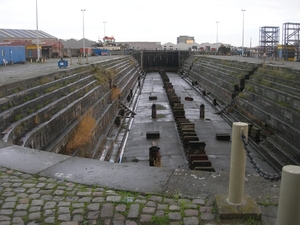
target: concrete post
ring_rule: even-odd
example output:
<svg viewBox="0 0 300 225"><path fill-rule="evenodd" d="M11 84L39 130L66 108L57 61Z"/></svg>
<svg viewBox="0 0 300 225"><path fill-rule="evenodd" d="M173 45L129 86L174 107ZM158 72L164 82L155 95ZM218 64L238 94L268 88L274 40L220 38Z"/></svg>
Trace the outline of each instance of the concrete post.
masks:
<svg viewBox="0 0 300 225"><path fill-rule="evenodd" d="M230 171L229 190L229 194L228 198L229 204L239 205L245 203L243 198L244 194L244 181L245 177L246 159L246 155L243 143L241 137L242 131L246 138L248 137L248 124L241 122L234 122L232 128L232 135L231 158Z"/></svg>
<svg viewBox="0 0 300 225"><path fill-rule="evenodd" d="M276 225L300 225L300 166L291 165L283 166L282 172L281 185L279 198L279 202L277 216Z"/></svg>
<svg viewBox="0 0 300 225"><path fill-rule="evenodd" d="M205 116L205 106L206 105L202 104L200 106L200 118L202 118L202 120Z"/></svg>

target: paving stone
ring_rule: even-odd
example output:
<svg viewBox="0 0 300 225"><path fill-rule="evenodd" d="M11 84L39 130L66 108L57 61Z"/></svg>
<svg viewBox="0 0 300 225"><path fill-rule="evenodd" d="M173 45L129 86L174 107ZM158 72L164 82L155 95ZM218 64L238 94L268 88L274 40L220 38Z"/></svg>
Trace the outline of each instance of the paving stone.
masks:
<svg viewBox="0 0 300 225"><path fill-rule="evenodd" d="M23 204L28 204L30 199L28 198L22 198L18 200L18 203Z"/></svg>
<svg viewBox="0 0 300 225"><path fill-rule="evenodd" d="M40 194L32 194L28 196L29 198L34 199L40 198Z"/></svg>
<svg viewBox="0 0 300 225"><path fill-rule="evenodd" d="M16 202L18 198L16 197L9 197L5 199L5 202Z"/></svg>
<svg viewBox="0 0 300 225"><path fill-rule="evenodd" d="M155 216L162 217L165 215L165 211L163 210L157 210L155 214Z"/></svg>
<svg viewBox="0 0 300 225"><path fill-rule="evenodd" d="M121 196L107 196L106 199L106 201L111 202L120 202L121 200Z"/></svg>
<svg viewBox="0 0 300 225"><path fill-rule="evenodd" d="M203 207L200 207L200 212L205 213L203 212L211 213L212 212L212 208L214 207L208 206L209 207L205 206L201 206Z"/></svg>
<svg viewBox="0 0 300 225"><path fill-rule="evenodd" d="M103 196L103 192L94 192L93 191L92 196L97 196L98 197Z"/></svg>
<svg viewBox="0 0 300 225"><path fill-rule="evenodd" d="M134 203L145 204L148 202L144 199L138 199L134 201L136 202Z"/></svg>
<svg viewBox="0 0 300 225"><path fill-rule="evenodd" d="M114 216L114 221L124 221L125 220L125 216L119 213L115 213Z"/></svg>
<svg viewBox="0 0 300 225"><path fill-rule="evenodd" d="M157 202L162 202L162 197L160 196L153 195L151 196L150 196L149 200Z"/></svg>
<svg viewBox="0 0 300 225"><path fill-rule="evenodd" d="M211 213L201 213L201 220L203 220L208 221L215 220L215 214Z"/></svg>
<svg viewBox="0 0 300 225"><path fill-rule="evenodd" d="M21 186L24 188L31 188L35 187L35 184L33 183L26 183Z"/></svg>
<svg viewBox="0 0 300 225"><path fill-rule="evenodd" d="M42 195L40 198L41 200L50 201L54 198L50 195Z"/></svg>
<svg viewBox="0 0 300 225"><path fill-rule="evenodd" d="M34 213L29 213L28 218L30 220L40 219L41 217L41 212L32 212Z"/></svg>
<svg viewBox="0 0 300 225"><path fill-rule="evenodd" d="M93 202L100 202L98 203L102 202L105 202L105 197L95 197L97 198L93 198L92 201Z"/></svg>
<svg viewBox="0 0 300 225"><path fill-rule="evenodd" d="M186 208L195 209L199 208L198 207L198 205L191 203L190 203L186 205Z"/></svg>
<svg viewBox="0 0 300 225"><path fill-rule="evenodd" d="M183 224L186 225L198 225L199 223L199 221L197 217L184 217L183 220Z"/></svg>
<svg viewBox="0 0 300 225"><path fill-rule="evenodd" d="M13 215L13 216L18 217L22 217L26 215L27 215L27 211L15 211Z"/></svg>
<svg viewBox="0 0 300 225"><path fill-rule="evenodd" d="M12 219L10 217L6 216L0 215L0 221L9 221Z"/></svg>
<svg viewBox="0 0 300 225"><path fill-rule="evenodd" d="M146 214L141 214L140 218L140 222L150 222L151 221L152 215Z"/></svg>
<svg viewBox="0 0 300 225"><path fill-rule="evenodd" d="M2 207L4 209L11 209L15 207L16 202L7 202L3 204Z"/></svg>
<svg viewBox="0 0 300 225"><path fill-rule="evenodd" d="M12 223L15 224L17 223L20 224L24 223L23 219L20 217L13 217L12 219Z"/></svg>
<svg viewBox="0 0 300 225"><path fill-rule="evenodd" d="M74 202L76 203L72 203L72 207L75 208L77 208L84 207L84 203L78 203Z"/></svg>
<svg viewBox="0 0 300 225"><path fill-rule="evenodd" d="M58 207L58 209L57 213L60 214L65 214L70 213L70 211L69 207Z"/></svg>
<svg viewBox="0 0 300 225"><path fill-rule="evenodd" d="M0 225L10 225L12 223L9 221L2 221L1 223L0 221Z"/></svg>
<svg viewBox="0 0 300 225"><path fill-rule="evenodd" d="M55 190L53 194L56 195L64 195L65 191L63 190Z"/></svg>
<svg viewBox="0 0 300 225"><path fill-rule="evenodd" d="M128 215L128 218L137 218L139 214L139 204L132 204L130 207Z"/></svg>
<svg viewBox="0 0 300 225"><path fill-rule="evenodd" d="M73 215L78 214L84 214L85 213L84 209L80 208L76 209L75 208L72 212Z"/></svg>
<svg viewBox="0 0 300 225"><path fill-rule="evenodd" d="M29 212L34 212L41 211L41 206L32 206L34 207L30 207Z"/></svg>
<svg viewBox="0 0 300 225"><path fill-rule="evenodd" d="M43 216L45 217L54 216L55 212L55 210L53 209L48 209L43 211Z"/></svg>
<svg viewBox="0 0 300 225"><path fill-rule="evenodd" d="M91 202L91 197L83 197L81 198L80 198L76 201L81 202Z"/></svg>
<svg viewBox="0 0 300 225"><path fill-rule="evenodd" d="M92 203L88 205L87 208L89 211L94 211L99 210L100 206L100 204L98 203Z"/></svg>
<svg viewBox="0 0 300 225"><path fill-rule="evenodd" d="M157 209L164 209L162 210L167 209L168 205L162 204L158 204Z"/></svg>
<svg viewBox="0 0 300 225"><path fill-rule="evenodd" d="M152 207L156 207L157 205L157 203L152 201L148 201L146 204L146 206Z"/></svg>
<svg viewBox="0 0 300 225"><path fill-rule="evenodd" d="M176 205L170 205L169 208L169 210L173 211L180 210L180 207Z"/></svg>
<svg viewBox="0 0 300 225"><path fill-rule="evenodd" d="M3 198L4 197L13 196L16 194L13 192L6 192L2 193Z"/></svg>
<svg viewBox="0 0 300 225"><path fill-rule="evenodd" d="M120 204L118 205L117 205L115 209L116 209L117 212L125 212L127 207L126 206L125 204Z"/></svg>
<svg viewBox="0 0 300 225"><path fill-rule="evenodd" d="M106 203L102 205L102 207L100 216L103 218L104 217L111 217L113 216L113 212L114 206L112 203Z"/></svg>
<svg viewBox="0 0 300 225"><path fill-rule="evenodd" d="M89 192L77 192L76 195L80 197L87 196L89 196L93 193Z"/></svg>
<svg viewBox="0 0 300 225"><path fill-rule="evenodd" d="M53 201L51 202L46 202L43 207L44 211L46 209L53 209L57 204L58 203Z"/></svg>
<svg viewBox="0 0 300 225"><path fill-rule="evenodd" d="M188 209L186 210L184 210L184 212L185 216L189 216L187 217L192 216L198 216L199 214L198 210Z"/></svg>
<svg viewBox="0 0 300 225"><path fill-rule="evenodd" d="M30 204L19 204L16 206L16 210L27 210L27 209L29 205Z"/></svg>
<svg viewBox="0 0 300 225"><path fill-rule="evenodd" d="M13 210L11 209L1 209L0 211L0 215L12 215L13 214Z"/></svg>
<svg viewBox="0 0 300 225"><path fill-rule="evenodd" d="M61 221L70 221L71 219L71 215L69 214L59 214L58 216L58 220Z"/></svg>
<svg viewBox="0 0 300 225"><path fill-rule="evenodd" d="M46 185L46 183L39 183L35 186L38 188L45 187Z"/></svg>
<svg viewBox="0 0 300 225"><path fill-rule="evenodd" d="M203 199L194 199L192 202L192 203L204 206L205 204L205 200Z"/></svg>
<svg viewBox="0 0 300 225"><path fill-rule="evenodd" d="M73 216L73 220L75 221L79 221L79 222L83 221L83 216L79 214L77 214Z"/></svg>
<svg viewBox="0 0 300 225"><path fill-rule="evenodd" d="M156 210L156 208L152 207L143 207L142 212L144 213L153 214Z"/></svg>
<svg viewBox="0 0 300 225"><path fill-rule="evenodd" d="M44 220L45 223L48 224L53 224L55 221L55 217L53 216L49 217L46 217ZM60 224L61 224L61 223L60 222Z"/></svg>
<svg viewBox="0 0 300 225"><path fill-rule="evenodd" d="M31 188L27 190L27 193L36 193L41 189L39 188Z"/></svg>
<svg viewBox="0 0 300 225"><path fill-rule="evenodd" d="M59 207L64 206L69 206L72 204L69 202L59 202L57 206Z"/></svg>
<svg viewBox="0 0 300 225"><path fill-rule="evenodd" d="M90 219L98 219L99 215L99 212L97 211L90 211L89 213L88 211L88 215L87 218Z"/></svg>
<svg viewBox="0 0 300 225"><path fill-rule="evenodd" d="M127 220L125 223L125 225L136 225L138 224L134 221Z"/></svg>
<svg viewBox="0 0 300 225"><path fill-rule="evenodd" d="M44 201L42 200L34 200L31 202L31 206L40 206L44 204Z"/></svg>
<svg viewBox="0 0 300 225"><path fill-rule="evenodd" d="M65 200L65 197L63 196L55 196L51 199L54 201L60 202L61 201Z"/></svg>
<svg viewBox="0 0 300 225"><path fill-rule="evenodd" d="M68 196L64 199L67 201L74 202L78 200L80 198L77 196Z"/></svg>
<svg viewBox="0 0 300 225"><path fill-rule="evenodd" d="M124 225L124 222L122 221L113 221L113 225Z"/></svg>
<svg viewBox="0 0 300 225"><path fill-rule="evenodd" d="M181 220L181 216L180 212L170 212L168 215L170 220Z"/></svg>

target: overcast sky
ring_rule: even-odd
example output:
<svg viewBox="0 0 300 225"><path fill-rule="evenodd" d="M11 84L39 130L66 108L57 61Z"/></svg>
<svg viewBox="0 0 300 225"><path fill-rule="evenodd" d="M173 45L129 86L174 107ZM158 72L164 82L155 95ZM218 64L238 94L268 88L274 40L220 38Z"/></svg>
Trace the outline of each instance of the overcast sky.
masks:
<svg viewBox="0 0 300 225"><path fill-rule="evenodd" d="M66 39L82 39L84 23L84 38L96 41L103 38L104 32L108 36L114 36L117 42L130 41L154 41L163 44L170 42L176 44L177 37L182 35L193 36L196 42L200 44L204 42L215 43L218 37L219 42L236 46L242 46L243 16L242 8L246 10L244 14L244 46L254 46L259 45L259 28L266 26L280 26L280 44L282 37L282 23L300 23L300 0L192 0L186 1L156 0L147 1L141 0L77 0L37 0L38 16L38 29L59 38ZM0 28L17 29L36 29L36 0L0 0ZM85 9L84 14L80 9Z"/></svg>

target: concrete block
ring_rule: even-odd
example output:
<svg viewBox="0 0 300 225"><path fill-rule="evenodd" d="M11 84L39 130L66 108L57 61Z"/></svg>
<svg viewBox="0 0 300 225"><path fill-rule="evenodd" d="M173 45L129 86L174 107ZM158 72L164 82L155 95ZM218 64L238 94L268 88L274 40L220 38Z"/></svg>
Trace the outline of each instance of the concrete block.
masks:
<svg viewBox="0 0 300 225"><path fill-rule="evenodd" d="M243 203L238 205L228 203L228 195L216 195L215 197L215 201L218 212L220 219L241 219L250 218L254 219L261 220L262 214L260 207L257 204L249 195L244 195L244 201Z"/></svg>
<svg viewBox="0 0 300 225"><path fill-rule="evenodd" d="M147 139L155 139L160 138L160 132L158 131L147 131L146 136Z"/></svg>
<svg viewBox="0 0 300 225"><path fill-rule="evenodd" d="M230 141L230 134L226 133L218 133L217 132L216 137L217 140Z"/></svg>

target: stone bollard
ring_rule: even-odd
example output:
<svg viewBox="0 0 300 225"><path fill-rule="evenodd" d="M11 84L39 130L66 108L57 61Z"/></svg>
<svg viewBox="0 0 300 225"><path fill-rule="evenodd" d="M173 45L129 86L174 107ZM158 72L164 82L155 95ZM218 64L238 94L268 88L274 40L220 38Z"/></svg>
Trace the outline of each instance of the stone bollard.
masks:
<svg viewBox="0 0 300 225"><path fill-rule="evenodd" d="M206 105L202 104L200 106L200 118L202 118L202 120L205 116L205 106Z"/></svg>
<svg viewBox="0 0 300 225"><path fill-rule="evenodd" d="M152 117L153 119L156 118L156 106L154 103L152 106Z"/></svg>
<svg viewBox="0 0 300 225"><path fill-rule="evenodd" d="M155 142L153 142L151 147L149 149L149 164L150 166L154 166L159 167L161 164L161 158L159 150L160 150L160 149Z"/></svg>
<svg viewBox="0 0 300 225"><path fill-rule="evenodd" d="M278 209L277 216L276 225L299 225L300 223L300 167L298 166L292 165L288 165L283 167L282 172L281 186L280 191Z"/></svg>
<svg viewBox="0 0 300 225"><path fill-rule="evenodd" d="M246 155L245 151L241 137L242 131L247 139L248 135L248 124L241 122L234 122L232 128L232 140L231 153L230 172L229 189L229 193L228 200L230 204L238 205L243 204L245 200L243 199L244 193L245 174L246 162Z"/></svg>

